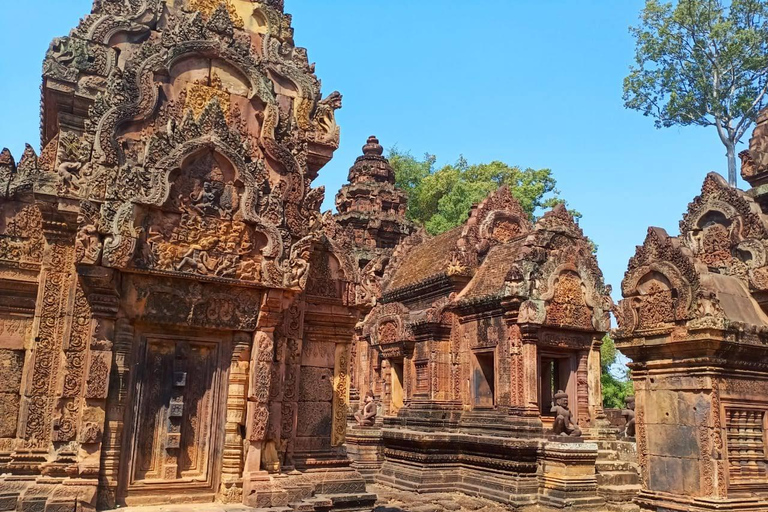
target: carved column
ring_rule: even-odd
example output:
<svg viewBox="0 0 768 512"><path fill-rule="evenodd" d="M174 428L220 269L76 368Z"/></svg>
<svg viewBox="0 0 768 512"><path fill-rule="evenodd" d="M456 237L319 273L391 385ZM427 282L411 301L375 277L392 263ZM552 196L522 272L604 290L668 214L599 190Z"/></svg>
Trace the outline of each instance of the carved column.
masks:
<svg viewBox="0 0 768 512"><path fill-rule="evenodd" d="M332 437L331 441L333 446L340 446L344 444L346 437L347 416L348 412L350 378L349 371L350 343L337 343L335 352L334 386L333 409L333 422Z"/></svg>
<svg viewBox="0 0 768 512"><path fill-rule="evenodd" d="M104 458L102 448L107 420L107 400L109 395L111 370L113 370L113 353L115 337L115 321L118 310L118 295L115 285L115 273L111 270L87 267L83 269L80 278L87 296L89 317L82 317L77 313L81 308L76 302L73 326L73 334L76 329L86 336L90 345L85 382L84 401L78 440L84 445L86 455L80 462L79 467L80 475L99 479ZM75 338L71 335L70 346Z"/></svg>
<svg viewBox="0 0 768 512"><path fill-rule="evenodd" d="M588 373L589 400L590 414L593 420L593 425L600 427L609 425L603 408L601 374L601 362L600 349L602 342L602 338L594 338L588 359Z"/></svg>
<svg viewBox="0 0 768 512"><path fill-rule="evenodd" d="M266 479L266 472L262 470L261 463L262 453L268 432L269 420L269 400L272 378L272 368L275 356L275 330L282 320L284 308L282 291L269 291L264 297L259 315L256 333L253 340L249 373L246 433L249 445L246 454L243 474L246 486L251 481L262 480Z"/></svg>
<svg viewBox="0 0 768 512"><path fill-rule="evenodd" d="M295 299L285 312L282 327L282 331L285 338L285 347L282 389L282 403L280 407L280 429L282 464L283 469L288 471L294 468L293 456L296 442L301 375L302 352L304 348L303 341L303 329L305 304L303 300Z"/></svg>
<svg viewBox="0 0 768 512"><path fill-rule="evenodd" d="M119 474L121 458L121 449L124 427L124 414L130 378L131 354L135 333L131 322L125 318L121 318L116 321L115 326L112 367L109 394L107 402L105 431L101 455L101 465L99 477L99 508L114 508L119 480Z"/></svg>
<svg viewBox="0 0 768 512"><path fill-rule="evenodd" d="M384 415L391 415L395 414L393 409L392 392L392 388L393 370L389 361L382 358L380 366L380 377L378 381L379 390L374 389L372 382L371 389L381 402Z"/></svg>
<svg viewBox="0 0 768 512"><path fill-rule="evenodd" d="M540 418L540 411L538 391L539 366L538 355L538 325L528 324L524 324L520 326L522 338L523 385L523 396L524 400L523 411L523 416Z"/></svg>
<svg viewBox="0 0 768 512"><path fill-rule="evenodd" d="M258 331L254 337L253 348L251 360L249 389L248 396L248 439L250 443L245 466L245 473L259 472L261 468L261 456L263 445L267 438L267 434L269 418L269 394L271 386L271 376L274 348L274 336L273 332Z"/></svg>
<svg viewBox="0 0 768 512"><path fill-rule="evenodd" d="M356 333L350 345L351 349L350 353L348 370L350 377L349 400L349 404L356 404L360 402L361 376L361 372L369 371L367 366L364 366L361 361L364 348L358 329L356 329ZM354 407L349 407L347 420L351 421Z"/></svg>
<svg viewBox="0 0 768 512"><path fill-rule="evenodd" d="M243 439L241 431L241 426L245 425L247 405L247 392L252 336L246 333L239 332L234 335L234 344L229 376L225 434L225 440L222 459L222 475L220 493L220 500L225 503L238 503L242 501L242 475L244 455Z"/></svg>
<svg viewBox="0 0 768 512"><path fill-rule="evenodd" d="M589 399L588 374L588 352L580 352L578 356L578 365L576 378L577 382L577 396L578 424L582 429L587 428L592 426L592 420Z"/></svg>
<svg viewBox="0 0 768 512"><path fill-rule="evenodd" d="M516 416L524 416L526 409L526 380L523 335L520 327L517 323L519 303L513 301L503 302L504 312L504 320L507 330L507 343L509 354L509 360L501 359L500 364L509 365L509 396L509 413Z"/></svg>
<svg viewBox="0 0 768 512"><path fill-rule="evenodd" d="M497 348L498 381L497 396L497 404L500 410L504 410L509 411L513 404L512 398L514 382L512 380L512 366L511 362L512 354L511 350L510 337L508 336L500 336Z"/></svg>
<svg viewBox="0 0 768 512"><path fill-rule="evenodd" d="M53 219L51 212L44 213L43 229L46 240L46 247L40 281L41 282L33 336L35 343L33 347L30 366L24 388L21 437L39 446L47 452L47 443L52 441L56 386L61 370L63 346L74 268L74 233L69 231L64 223Z"/></svg>

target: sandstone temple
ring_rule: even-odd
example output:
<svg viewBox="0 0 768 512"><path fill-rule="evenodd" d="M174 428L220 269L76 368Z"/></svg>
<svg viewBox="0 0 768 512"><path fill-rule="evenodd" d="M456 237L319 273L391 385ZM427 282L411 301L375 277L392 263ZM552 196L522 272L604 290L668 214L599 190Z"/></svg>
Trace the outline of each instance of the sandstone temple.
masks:
<svg viewBox="0 0 768 512"><path fill-rule="evenodd" d="M588 238L562 205L533 220L504 186L473 207L466 223L435 237L406 219L408 203L378 138L369 137L336 198L336 213L320 213L326 190L312 184L339 146L339 92L324 95L306 50L297 46L282 0L95 0L92 10L68 36L54 40L43 62L40 153L28 146L17 160L5 149L0 155L0 512L86 512L189 503L189 510L372 511L380 487L427 495L475 496L510 511L661 512L768 511L768 112L763 113L743 159L743 176L753 188L744 193L711 174L681 221L679 237L653 227L631 262L615 306ZM613 315L619 325L612 334L631 363L636 394L622 413L602 409L600 349Z"/></svg>

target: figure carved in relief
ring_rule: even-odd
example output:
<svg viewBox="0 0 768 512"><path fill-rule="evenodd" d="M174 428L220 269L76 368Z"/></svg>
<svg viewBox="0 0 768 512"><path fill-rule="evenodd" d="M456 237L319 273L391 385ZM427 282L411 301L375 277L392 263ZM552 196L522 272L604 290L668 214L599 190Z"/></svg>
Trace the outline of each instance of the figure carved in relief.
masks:
<svg viewBox="0 0 768 512"><path fill-rule="evenodd" d="M307 275L309 268L309 264L310 252L308 248L295 247L292 251L291 257L289 261L290 269L290 275L286 276L288 281L287 286L301 286Z"/></svg>
<svg viewBox="0 0 768 512"><path fill-rule="evenodd" d="M363 405L359 411L354 416L359 426L371 427L374 426L377 414L378 406L375 400L373 393L369 390L366 394Z"/></svg>
<svg viewBox="0 0 768 512"><path fill-rule="evenodd" d="M75 48L70 42L69 38L55 38L50 45L50 52L53 59L61 64L65 65L71 63L75 58Z"/></svg>
<svg viewBox="0 0 768 512"><path fill-rule="evenodd" d="M193 270L202 274L207 274L213 271L215 267L209 264L210 257L208 251L214 248L217 242L216 238L208 237L200 241L200 243L191 245L188 251L182 257L182 261L177 265L176 270L181 271L189 265Z"/></svg>
<svg viewBox="0 0 768 512"><path fill-rule="evenodd" d="M319 102L315 116L318 128L329 140L338 136L338 126L335 117L335 111L342 108L342 95L337 91L335 91L326 98Z"/></svg>
<svg viewBox="0 0 768 512"><path fill-rule="evenodd" d="M216 190L211 182L205 182L202 189L197 193L190 194L191 203L190 207L201 216L204 216L208 213L224 213L218 205L218 195Z"/></svg>
<svg viewBox="0 0 768 512"><path fill-rule="evenodd" d="M236 255L229 254L222 257L222 258L215 270L215 275L224 278L236 278L237 272L237 265L238 259Z"/></svg>
<svg viewBox="0 0 768 512"><path fill-rule="evenodd" d="M555 403L550 411L556 414L553 430L555 435L575 437L580 437L582 433L579 427L573 422L573 415L568 406L568 396L564 391L560 390L555 395Z"/></svg>
<svg viewBox="0 0 768 512"><path fill-rule="evenodd" d="M62 193L75 193L79 191L81 187L79 172L83 165L79 162L62 162L56 171L60 178L60 186Z"/></svg>
<svg viewBox="0 0 768 512"><path fill-rule="evenodd" d="M147 231L147 241L148 245L154 249L155 244L164 241L165 236L161 228L155 225L151 225Z"/></svg>
<svg viewBox="0 0 768 512"><path fill-rule="evenodd" d="M82 226L78 232L76 239L77 246L76 251L78 262L88 264L96 264L101 254L102 246L99 237L98 228L92 223L85 219L84 215L78 215L78 223Z"/></svg>
<svg viewBox="0 0 768 512"><path fill-rule="evenodd" d="M626 425L625 434L626 437L635 437L636 430L635 425L635 396L627 396L625 400L626 404L626 408L622 412L622 416L626 417L627 421Z"/></svg>

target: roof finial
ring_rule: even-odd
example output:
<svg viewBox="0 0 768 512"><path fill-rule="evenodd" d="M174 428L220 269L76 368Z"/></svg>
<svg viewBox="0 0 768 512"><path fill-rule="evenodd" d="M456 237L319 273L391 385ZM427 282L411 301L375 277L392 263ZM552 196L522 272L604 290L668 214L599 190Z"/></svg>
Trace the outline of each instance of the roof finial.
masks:
<svg viewBox="0 0 768 512"><path fill-rule="evenodd" d="M374 136L370 136L367 141L367 145L363 146L363 151L364 155L372 155L383 156L384 148L380 144L378 139Z"/></svg>

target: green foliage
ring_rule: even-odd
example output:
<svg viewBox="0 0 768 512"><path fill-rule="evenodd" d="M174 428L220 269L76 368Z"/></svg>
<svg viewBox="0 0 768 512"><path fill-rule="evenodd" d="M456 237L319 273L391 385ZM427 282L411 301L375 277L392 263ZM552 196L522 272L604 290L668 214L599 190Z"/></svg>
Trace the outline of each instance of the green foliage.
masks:
<svg viewBox="0 0 768 512"><path fill-rule="evenodd" d="M640 25L629 29L636 41L635 64L624 81L624 105L655 118L657 128L678 125L715 126L722 142L726 147L729 167L729 182L736 185L736 162L735 147L765 105L768 86L768 3L763 0L678 0L675 4L652 0L647 0L640 17Z"/></svg>
<svg viewBox="0 0 768 512"><path fill-rule="evenodd" d="M629 378L629 370L624 370L622 375L616 376L617 370L613 368L617 361L619 353L611 337L607 335L603 338L603 343L601 347L601 380L603 396L603 402L604 408L616 409L625 407L625 397L634 393L632 381Z"/></svg>
<svg viewBox="0 0 768 512"><path fill-rule="evenodd" d="M427 154L420 160L408 153L393 147L387 156L396 172L397 186L406 191L409 197L408 219L424 226L433 235L444 232L465 222L473 205L479 203L500 186L507 185L515 197L532 220L538 209L550 207L563 202L556 187L556 181L549 169L536 170L510 166L502 162L496 161L486 164L470 165L462 156L455 164L436 169L436 156ZM579 219L578 212L571 212Z"/></svg>

